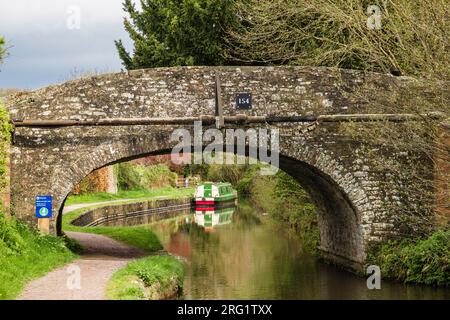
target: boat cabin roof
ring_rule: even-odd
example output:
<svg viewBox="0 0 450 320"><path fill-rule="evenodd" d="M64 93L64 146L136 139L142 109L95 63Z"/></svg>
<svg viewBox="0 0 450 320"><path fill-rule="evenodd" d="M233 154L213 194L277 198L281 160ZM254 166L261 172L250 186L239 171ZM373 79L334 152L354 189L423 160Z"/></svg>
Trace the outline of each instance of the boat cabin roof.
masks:
<svg viewBox="0 0 450 320"><path fill-rule="evenodd" d="M225 182L207 182L203 183L204 185L208 184L217 186L218 187L227 186L231 186L231 183Z"/></svg>

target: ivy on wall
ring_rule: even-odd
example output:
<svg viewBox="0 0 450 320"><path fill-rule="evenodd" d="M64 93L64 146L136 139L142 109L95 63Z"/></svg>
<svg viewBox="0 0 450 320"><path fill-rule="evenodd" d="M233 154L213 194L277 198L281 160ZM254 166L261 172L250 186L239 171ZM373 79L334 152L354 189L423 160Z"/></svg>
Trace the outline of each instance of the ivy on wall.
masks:
<svg viewBox="0 0 450 320"><path fill-rule="evenodd" d="M11 141L11 135L13 128L9 118L8 112L4 108L1 104L0 107L0 193L3 193L8 184L8 165L7 167L8 159L8 146ZM3 206L3 203L0 204Z"/></svg>

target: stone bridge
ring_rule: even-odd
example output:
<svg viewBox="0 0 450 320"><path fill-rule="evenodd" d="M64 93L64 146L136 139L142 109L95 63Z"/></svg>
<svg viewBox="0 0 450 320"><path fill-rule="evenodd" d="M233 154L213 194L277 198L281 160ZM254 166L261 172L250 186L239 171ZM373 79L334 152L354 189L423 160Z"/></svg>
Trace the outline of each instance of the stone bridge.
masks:
<svg viewBox="0 0 450 320"><path fill-rule="evenodd" d="M354 139L344 131L346 116L367 113L371 98L382 92L386 93L380 104L380 113L395 113L397 102L390 98L411 86L412 79L387 75L326 68L294 67L184 67L140 70L123 73L101 75L77 80L27 93L17 94L6 103L12 117L17 124L31 120L67 120L68 126L40 125L16 126L11 151L11 185L14 214L22 220L34 223L35 195L52 195L54 212L57 217L52 220L52 230L60 230L61 212L65 199L77 183L94 170L115 163L153 154L168 153L176 143L169 140L173 130L181 127L192 131L193 122L144 123L140 125L98 125L82 126L83 122L99 123L103 119L138 119L157 118L166 119L207 116L212 117L216 115L218 91L224 116L247 115L279 120L252 123L244 121L224 124L228 127L251 128L278 128L280 133L280 168L294 177L310 194L317 207L321 240L320 248L326 257L350 268L357 268L365 262L367 251L370 245L411 231L410 216L403 216L406 208L414 208L411 217L422 215L420 203L412 203L402 191L402 179L380 169L365 155L368 145L383 161L401 161L402 155L393 154L375 145ZM252 93L252 109L242 110L236 108L236 93ZM332 116L327 120L321 121L317 116ZM214 127L214 123L205 123L205 127Z"/></svg>

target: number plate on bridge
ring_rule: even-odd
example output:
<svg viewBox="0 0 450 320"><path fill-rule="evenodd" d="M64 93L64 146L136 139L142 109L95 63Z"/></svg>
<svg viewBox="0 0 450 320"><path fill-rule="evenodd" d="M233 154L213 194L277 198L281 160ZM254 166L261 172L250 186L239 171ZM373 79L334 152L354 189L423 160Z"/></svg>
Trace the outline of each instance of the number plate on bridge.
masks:
<svg viewBox="0 0 450 320"><path fill-rule="evenodd" d="M236 105L238 109L251 109L252 107L252 97L251 93L238 93L236 97Z"/></svg>

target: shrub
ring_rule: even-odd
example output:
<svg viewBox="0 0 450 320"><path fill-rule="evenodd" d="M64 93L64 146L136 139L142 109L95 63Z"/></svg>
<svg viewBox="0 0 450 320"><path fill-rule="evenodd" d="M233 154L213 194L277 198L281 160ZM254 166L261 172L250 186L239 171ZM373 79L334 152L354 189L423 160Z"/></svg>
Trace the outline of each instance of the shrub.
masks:
<svg viewBox="0 0 450 320"><path fill-rule="evenodd" d="M235 187L238 183L244 176L250 165L244 164L240 165L240 164L220 165L216 164L211 164L213 165L209 165L207 179L213 181L219 182L224 181L230 182ZM237 157L235 156L234 160L236 164Z"/></svg>
<svg viewBox="0 0 450 320"><path fill-rule="evenodd" d="M184 175L187 176L196 176L196 175L200 176L202 180L207 180L208 176L209 165L207 164L189 164L185 166L184 167Z"/></svg>
<svg viewBox="0 0 450 320"><path fill-rule="evenodd" d="M312 253L315 253L320 239L317 221L317 214L316 209L305 190L298 184L296 180L281 170L274 176L261 176L257 174L257 168L248 171L248 176L245 176L238 185L238 189L244 190L250 199L253 205L268 213L276 220L289 224L292 229L299 235L305 249Z"/></svg>
<svg viewBox="0 0 450 320"><path fill-rule="evenodd" d="M139 173L136 169L136 166L129 162L125 162L117 164L117 177L118 185L120 190L135 190L141 188L141 178Z"/></svg>
<svg viewBox="0 0 450 320"><path fill-rule="evenodd" d="M72 194L77 195L89 193L107 192L108 190L109 176L109 172L108 167L104 167L96 170L92 172L87 176L72 190Z"/></svg>
<svg viewBox="0 0 450 320"><path fill-rule="evenodd" d="M5 56L6 55L5 42L4 38L0 36L0 63L2 63Z"/></svg>
<svg viewBox="0 0 450 320"><path fill-rule="evenodd" d="M428 238L414 241L410 240L396 241L391 241L380 247L374 248L368 257L370 262L380 266L382 274L386 277L406 282L417 283L421 283L431 285L450 285L450 229L436 231Z"/></svg>
<svg viewBox="0 0 450 320"><path fill-rule="evenodd" d="M261 166L258 164L259 165L254 165L249 167L249 169L245 172L243 176L238 182L236 185L236 189L237 189L239 195L246 197L250 196L252 187L252 183L256 177L259 170Z"/></svg>
<svg viewBox="0 0 450 320"><path fill-rule="evenodd" d="M159 165L147 166L148 167L140 166L137 168L142 178L142 186L147 188L151 188L169 186L176 187L176 182L178 175L170 170L165 164L157 164Z"/></svg>
<svg viewBox="0 0 450 320"><path fill-rule="evenodd" d="M448 40L450 33L448 22L449 10L448 1L432 0L413 1L409 0L376 0L372 1L360 0L248 0L234 2L240 18L239 24L231 24L229 28L231 52L237 58L251 63L325 66L365 70L390 73L394 71L403 74L440 79L449 79L449 70ZM381 29L375 30L367 26L369 16L367 12L369 5L378 5L381 16Z"/></svg>
<svg viewBox="0 0 450 320"><path fill-rule="evenodd" d="M175 187L178 175L174 172L172 172L166 164L148 165L139 165L129 162L118 164L116 169L119 188L121 190L131 190L148 189L172 186Z"/></svg>

